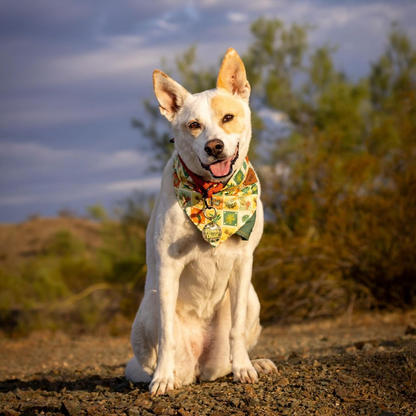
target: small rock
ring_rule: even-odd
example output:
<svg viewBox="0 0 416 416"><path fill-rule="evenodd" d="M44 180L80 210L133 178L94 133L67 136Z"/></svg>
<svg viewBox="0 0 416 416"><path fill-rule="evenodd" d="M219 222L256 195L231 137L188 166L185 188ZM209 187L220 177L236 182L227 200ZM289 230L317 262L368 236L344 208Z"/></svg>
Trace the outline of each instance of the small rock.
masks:
<svg viewBox="0 0 416 416"><path fill-rule="evenodd" d="M167 391L167 395L172 399L178 396L181 392L181 391L177 389L172 389L174 390L169 390Z"/></svg>
<svg viewBox="0 0 416 416"><path fill-rule="evenodd" d="M319 361L315 360L314 359L313 366L316 367L320 367L321 365L321 363Z"/></svg>
<svg viewBox="0 0 416 416"><path fill-rule="evenodd" d="M346 375L341 374L341 375L338 376L338 379L342 382L346 384L353 384L358 382L358 380L353 377Z"/></svg>
<svg viewBox="0 0 416 416"><path fill-rule="evenodd" d="M248 404L249 407L258 407L259 405L259 401L252 397L250 397L247 404Z"/></svg>
<svg viewBox="0 0 416 416"><path fill-rule="evenodd" d="M140 412L136 409L130 408L129 410L128 408L127 414L128 412L128 416L140 416Z"/></svg>
<svg viewBox="0 0 416 416"><path fill-rule="evenodd" d="M362 349L365 351L369 351L369 350L373 349L373 345L372 345L369 343L365 343Z"/></svg>
<svg viewBox="0 0 416 416"><path fill-rule="evenodd" d="M66 400L62 402L61 408L61 412L66 416L77 416L80 412L81 414L81 407L79 403L72 401Z"/></svg>
<svg viewBox="0 0 416 416"><path fill-rule="evenodd" d="M281 386L285 386L289 384L290 383L288 378L282 378L277 381L277 385Z"/></svg>
<svg viewBox="0 0 416 416"><path fill-rule="evenodd" d="M94 404L95 405L90 405L85 409L88 415L96 415L103 414L105 411L103 406L102 405Z"/></svg>
<svg viewBox="0 0 416 416"><path fill-rule="evenodd" d="M354 346L359 350L360 350L364 347L365 343L364 341L358 341L354 343Z"/></svg>
<svg viewBox="0 0 416 416"><path fill-rule="evenodd" d="M405 331L405 335L416 335L416 324L412 323L410 323L407 327Z"/></svg>
<svg viewBox="0 0 416 416"><path fill-rule="evenodd" d="M315 415L324 416L328 416L332 415L334 411L330 408L325 406L323 407L322 407L315 412Z"/></svg>
<svg viewBox="0 0 416 416"><path fill-rule="evenodd" d="M141 408L145 409L149 409L151 408L153 403L149 400L145 398L141 397L134 402L134 404Z"/></svg>
<svg viewBox="0 0 416 416"><path fill-rule="evenodd" d="M228 402L237 408L240 406L241 402L241 400L240 399L236 397L232 397L232 398L228 400Z"/></svg>
<svg viewBox="0 0 416 416"><path fill-rule="evenodd" d="M6 416L17 416L21 415L21 413L12 409L4 409L4 412L1 414L4 414Z"/></svg>
<svg viewBox="0 0 416 416"><path fill-rule="evenodd" d="M245 392L251 397L254 397L255 395L255 391L252 386L248 385L245 385L244 388Z"/></svg>
<svg viewBox="0 0 416 416"><path fill-rule="evenodd" d="M182 408L178 410L178 415L181 416L192 416L192 414L191 413L187 411Z"/></svg>
<svg viewBox="0 0 416 416"><path fill-rule="evenodd" d="M153 413L156 415L163 415L167 409L168 407L169 406L165 403L158 403L160 404L156 404L152 409Z"/></svg>

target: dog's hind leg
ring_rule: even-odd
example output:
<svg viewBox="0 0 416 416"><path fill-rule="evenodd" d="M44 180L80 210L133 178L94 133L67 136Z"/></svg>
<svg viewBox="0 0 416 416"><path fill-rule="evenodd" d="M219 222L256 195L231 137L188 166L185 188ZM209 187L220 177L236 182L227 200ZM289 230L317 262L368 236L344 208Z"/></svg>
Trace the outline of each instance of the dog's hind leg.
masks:
<svg viewBox="0 0 416 416"><path fill-rule="evenodd" d="M127 364L125 371L125 375L126 379L131 381L134 382L142 382L149 383L151 380L151 376L142 369L135 356L134 358L133 356Z"/></svg>

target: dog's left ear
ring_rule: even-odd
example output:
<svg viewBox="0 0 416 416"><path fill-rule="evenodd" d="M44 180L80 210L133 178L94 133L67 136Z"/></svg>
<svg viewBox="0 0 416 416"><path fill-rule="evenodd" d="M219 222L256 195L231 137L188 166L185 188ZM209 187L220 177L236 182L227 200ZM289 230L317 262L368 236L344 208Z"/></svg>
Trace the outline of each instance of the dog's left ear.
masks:
<svg viewBox="0 0 416 416"><path fill-rule="evenodd" d="M217 88L222 88L233 94L238 95L247 102L248 102L250 94L250 85L246 77L246 71L243 62L237 53L233 48L229 48L223 60L217 80Z"/></svg>

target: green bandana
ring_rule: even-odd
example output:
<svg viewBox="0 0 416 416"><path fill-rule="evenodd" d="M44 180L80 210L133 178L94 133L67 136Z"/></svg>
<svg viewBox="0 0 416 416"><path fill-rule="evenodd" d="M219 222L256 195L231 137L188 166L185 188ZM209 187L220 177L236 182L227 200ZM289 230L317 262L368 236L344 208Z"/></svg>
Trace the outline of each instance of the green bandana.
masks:
<svg viewBox="0 0 416 416"><path fill-rule="evenodd" d="M214 194L206 202L217 210L215 218L207 218L204 213L205 207L203 197L196 187L194 182L180 161L179 157L176 157L173 166L173 182L178 202L189 218L202 233L207 224L214 223L220 226L222 233L218 241L208 241L212 246L216 247L234 234L240 235L243 239L248 240L253 228L255 222L259 184L256 174L247 157L243 162L241 168L237 170L221 191Z"/></svg>

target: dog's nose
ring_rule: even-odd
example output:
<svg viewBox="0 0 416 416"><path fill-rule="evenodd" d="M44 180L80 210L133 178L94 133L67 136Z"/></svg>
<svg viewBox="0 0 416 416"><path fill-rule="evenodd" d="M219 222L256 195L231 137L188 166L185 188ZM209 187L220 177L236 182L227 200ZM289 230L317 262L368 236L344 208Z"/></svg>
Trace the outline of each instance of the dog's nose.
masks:
<svg viewBox="0 0 416 416"><path fill-rule="evenodd" d="M204 149L209 156L217 156L222 152L224 148L224 142L218 139L214 139L207 142Z"/></svg>

